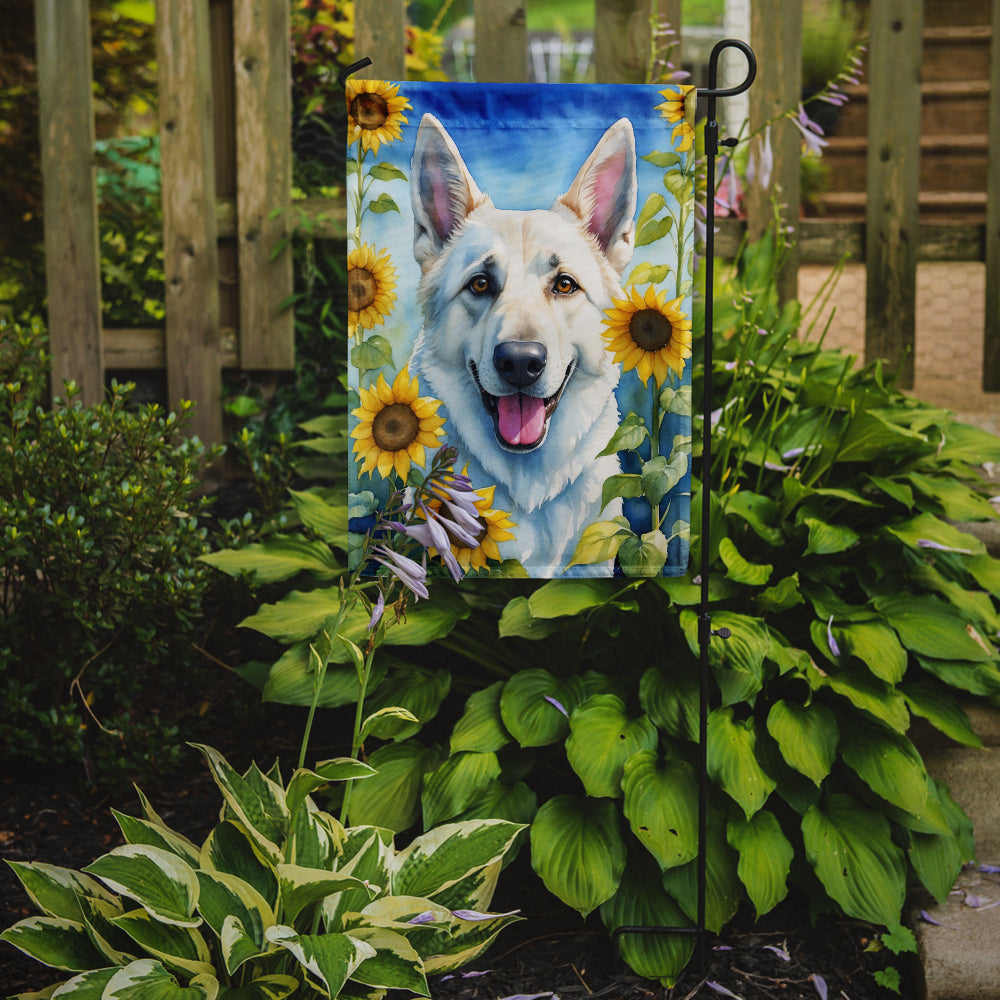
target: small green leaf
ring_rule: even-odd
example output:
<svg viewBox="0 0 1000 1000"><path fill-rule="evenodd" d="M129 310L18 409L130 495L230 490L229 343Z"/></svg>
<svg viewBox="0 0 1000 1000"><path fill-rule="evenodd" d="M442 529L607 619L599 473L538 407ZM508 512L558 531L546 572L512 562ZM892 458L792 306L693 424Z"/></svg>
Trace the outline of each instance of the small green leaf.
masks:
<svg viewBox="0 0 1000 1000"><path fill-rule="evenodd" d="M739 552L735 545L729 537L723 537L719 543L719 554L726 566L728 577L736 582L750 586L762 586L766 584L774 568L771 564L756 564L748 562Z"/></svg>
<svg viewBox="0 0 1000 1000"><path fill-rule="evenodd" d="M597 457L612 455L620 451L629 451L637 449L643 442L649 438L649 432L642 417L630 411L623 418L608 445Z"/></svg>
<svg viewBox="0 0 1000 1000"><path fill-rule="evenodd" d="M384 181L388 181L396 179L407 180L406 174L392 163L386 162L377 163L370 168L368 175L378 180Z"/></svg>
<svg viewBox="0 0 1000 1000"><path fill-rule="evenodd" d="M658 576L665 565L668 553L668 541L660 530L655 528L639 537L632 536L624 540L618 552L619 562L625 576L647 578Z"/></svg>
<svg viewBox="0 0 1000 1000"><path fill-rule="evenodd" d="M602 509L614 498L633 498L643 495L642 479L638 473L620 473L607 478L603 483L601 503Z"/></svg>
<svg viewBox="0 0 1000 1000"><path fill-rule="evenodd" d="M626 518L618 516L611 520L597 522L584 529L567 568L581 564L586 565L613 560L625 541L636 538Z"/></svg>
<svg viewBox="0 0 1000 1000"><path fill-rule="evenodd" d="M368 336L363 343L354 345L350 352L350 364L362 372L373 371L385 366L393 366L392 348L389 341L380 335L376 334Z"/></svg>
<svg viewBox="0 0 1000 1000"><path fill-rule="evenodd" d="M665 281L672 269L666 264L655 265L647 262L642 262L633 269L625 282L625 286L647 284L658 285Z"/></svg>
<svg viewBox="0 0 1000 1000"><path fill-rule="evenodd" d="M378 197L369 203L368 207L373 213L382 214L390 212L401 212L395 200L385 193L381 193Z"/></svg>
<svg viewBox="0 0 1000 1000"><path fill-rule="evenodd" d="M673 226L673 219L669 216L659 219L651 219L640 228L637 233L635 243L636 248L648 245L661 239L669 234Z"/></svg>

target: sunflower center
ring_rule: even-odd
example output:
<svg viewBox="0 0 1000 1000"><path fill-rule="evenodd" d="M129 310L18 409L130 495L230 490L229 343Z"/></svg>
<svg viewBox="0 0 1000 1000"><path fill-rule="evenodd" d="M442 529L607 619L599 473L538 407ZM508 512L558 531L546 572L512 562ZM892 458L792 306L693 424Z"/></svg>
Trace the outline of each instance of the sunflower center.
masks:
<svg viewBox="0 0 1000 1000"><path fill-rule="evenodd" d="M389 110L386 102L383 97L378 94L365 92L357 95L351 103L351 114L358 126L365 129L374 130L385 124L389 117Z"/></svg>
<svg viewBox="0 0 1000 1000"><path fill-rule="evenodd" d="M348 277L348 309L353 312L361 312L372 304L376 298L377 284L374 276L368 269L361 267L355 267L350 270Z"/></svg>
<svg viewBox="0 0 1000 1000"><path fill-rule="evenodd" d="M667 317L657 310L649 309L643 309L634 313L630 320L629 329L631 338L636 345L644 351L653 352L661 350L669 345L672 335L672 325Z"/></svg>
<svg viewBox="0 0 1000 1000"><path fill-rule="evenodd" d="M382 451L393 452L404 450L417 438L419 431L419 421L416 415L408 405L400 403L394 403L384 407L375 416L372 423L373 440Z"/></svg>

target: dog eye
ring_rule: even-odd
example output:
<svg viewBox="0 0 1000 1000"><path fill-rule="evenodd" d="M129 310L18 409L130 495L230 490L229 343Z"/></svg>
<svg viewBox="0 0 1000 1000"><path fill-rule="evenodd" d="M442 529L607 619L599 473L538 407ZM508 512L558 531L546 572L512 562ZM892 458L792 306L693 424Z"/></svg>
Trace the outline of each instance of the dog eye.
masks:
<svg viewBox="0 0 1000 1000"><path fill-rule="evenodd" d="M557 276L553 285L553 290L556 294L565 295L571 294L578 290L580 286L577 283L573 278L566 274L561 274Z"/></svg>
<svg viewBox="0 0 1000 1000"><path fill-rule="evenodd" d="M474 295L484 295L490 291L491 285L487 276L483 274L475 274L468 283L467 287Z"/></svg>

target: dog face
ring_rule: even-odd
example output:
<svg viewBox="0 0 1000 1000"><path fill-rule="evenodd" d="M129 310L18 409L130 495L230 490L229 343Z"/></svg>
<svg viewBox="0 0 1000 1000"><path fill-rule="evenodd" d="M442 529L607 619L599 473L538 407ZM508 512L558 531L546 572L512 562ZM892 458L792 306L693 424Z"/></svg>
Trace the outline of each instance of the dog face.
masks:
<svg viewBox="0 0 1000 1000"><path fill-rule="evenodd" d="M604 311L621 291L621 272L632 257L637 188L634 137L630 123L623 119L606 131L566 192L547 210L501 210L478 188L449 135L432 115L424 115L417 135L410 174L414 221L414 254L422 272L418 293L425 324L418 343L419 367L451 416L450 429L494 476L511 486L528 476L543 474L551 489L561 489L572 475L574 450L612 400L618 374L600 336ZM606 440L581 459L591 462Z"/></svg>

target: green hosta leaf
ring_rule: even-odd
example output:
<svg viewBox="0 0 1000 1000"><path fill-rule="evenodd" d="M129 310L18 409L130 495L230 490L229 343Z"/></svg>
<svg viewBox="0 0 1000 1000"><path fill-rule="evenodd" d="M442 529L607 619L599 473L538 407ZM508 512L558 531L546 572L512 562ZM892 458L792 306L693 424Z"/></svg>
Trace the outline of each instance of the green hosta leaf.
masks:
<svg viewBox="0 0 1000 1000"><path fill-rule="evenodd" d="M655 867L640 855L629 860L618 889L612 897L600 906L600 915L605 926L612 934L618 927L684 927L691 923L677 904L663 889ZM619 939L620 955L638 975L659 981L668 987L672 986L691 958L694 946L694 935L672 934L625 933Z"/></svg>
<svg viewBox="0 0 1000 1000"><path fill-rule="evenodd" d="M402 708L411 713L418 722L409 722L402 718L394 720L386 718L381 721L379 736L384 739L392 738L398 741L409 738L417 733L422 725L435 717L452 684L450 671L413 668L394 670L374 691L366 701L366 708L373 712L389 708Z"/></svg>
<svg viewBox="0 0 1000 1000"><path fill-rule="evenodd" d="M550 892L585 916L611 897L618 888L626 864L626 847L622 838L615 804L605 799L581 799L567 794L547 800L538 811L530 832L532 865Z"/></svg>
<svg viewBox="0 0 1000 1000"><path fill-rule="evenodd" d="M726 515L740 518L753 530L756 535L772 547L777 547L783 544L785 538L779 506L771 497L741 489L731 496L727 497L725 507Z"/></svg>
<svg viewBox="0 0 1000 1000"><path fill-rule="evenodd" d="M637 449L650 435L642 417L630 411L625 416L622 420L608 445L597 457L612 455L620 451L628 451Z"/></svg>
<svg viewBox="0 0 1000 1000"><path fill-rule="evenodd" d="M556 620L543 620L535 618L531 613L527 597L518 597L509 601L505 606L499 622L498 633L501 638L516 637L534 640L541 639L560 631L564 625Z"/></svg>
<svg viewBox="0 0 1000 1000"><path fill-rule="evenodd" d="M106 965L103 957L94 947L82 923L64 918L41 916L33 916L20 921L0 933L0 940L7 942L41 963L54 968L71 971L81 971Z"/></svg>
<svg viewBox="0 0 1000 1000"><path fill-rule="evenodd" d="M245 985L238 987L223 988L219 994L218 1000L284 1000L292 995L299 986L299 980L287 975L274 974L260 977Z"/></svg>
<svg viewBox="0 0 1000 1000"><path fill-rule="evenodd" d="M930 657L918 656L917 661L925 671L951 687L966 691L974 695L991 696L1000 695L1000 670L993 663L975 663L967 661L956 661L940 660Z"/></svg>
<svg viewBox="0 0 1000 1000"><path fill-rule="evenodd" d="M976 748L983 746L982 741L973 729L969 718L951 691L941 685L930 680L916 680L902 684L900 689L911 712L925 719L950 738L963 745Z"/></svg>
<svg viewBox="0 0 1000 1000"><path fill-rule="evenodd" d="M85 871L98 877L113 891L136 901L154 918L165 923L185 927L195 927L202 921L195 913L199 892L198 880L191 866L171 852L141 844L128 844L114 849L88 866Z"/></svg>
<svg viewBox="0 0 1000 1000"><path fill-rule="evenodd" d="M668 673L657 667L649 668L641 678L639 692L639 704L657 726L676 739L697 741L699 729L699 700L700 690L698 676L691 670L683 669L678 665Z"/></svg>
<svg viewBox="0 0 1000 1000"><path fill-rule="evenodd" d="M842 440L836 456L837 462L866 461L879 458L891 447L919 446L926 443L926 438L922 435L895 424L871 411L861 411L855 416Z"/></svg>
<svg viewBox="0 0 1000 1000"><path fill-rule="evenodd" d="M270 668L263 686L262 700L281 704L309 706L317 696L315 689L317 679L313 666L309 643L303 641L291 645ZM356 702L359 694L359 681L354 667L341 667L331 663L325 672L318 695L317 707L334 708ZM375 659L368 686L375 687L385 676L385 657ZM335 642L333 656L346 648L344 642Z"/></svg>
<svg viewBox="0 0 1000 1000"><path fill-rule="evenodd" d="M939 506L944 516L953 521L993 520L996 514L989 501L965 484L950 476L930 476L910 471L906 478L922 494Z"/></svg>
<svg viewBox="0 0 1000 1000"><path fill-rule="evenodd" d="M375 955L365 960L351 975L351 979L369 986L387 989L403 989L422 996L430 996L420 956L403 935L387 928L360 926L351 930L351 936L372 946L375 950Z"/></svg>
<svg viewBox="0 0 1000 1000"><path fill-rule="evenodd" d="M278 925L268 929L267 936L270 942L289 951L309 974L311 979L321 984L331 997L338 996L343 986L363 961L375 957L377 951L370 945L347 934L333 933L318 935L299 935L289 926Z"/></svg>
<svg viewBox="0 0 1000 1000"><path fill-rule="evenodd" d="M405 741L380 748L369 756L369 762L377 771L376 775L352 788L350 803L350 817L352 825L371 825L401 832L414 824L420 816L420 796L425 772L435 767L438 759L436 752L414 741Z"/></svg>
<svg viewBox="0 0 1000 1000"><path fill-rule="evenodd" d="M560 679L542 669L529 669L517 673L505 683L500 700L501 717L505 727L523 747L548 745L564 738L569 730L569 716L583 698L583 684L579 677Z"/></svg>
<svg viewBox="0 0 1000 1000"><path fill-rule="evenodd" d="M387 890L390 882L391 857L394 850L391 831L367 826L354 826L348 832L337 868L343 874L352 876L380 891ZM327 897L321 903L326 930L346 930L343 919L346 914L359 912L371 904L371 892L367 889L347 889L335 895Z"/></svg>
<svg viewBox="0 0 1000 1000"><path fill-rule="evenodd" d="M706 870L705 927L717 934L735 913L745 893L737 873L737 857L726 841L726 827L722 815L714 811L709 814L707 827ZM698 900L698 859L684 865L670 869L663 873L662 881L666 890L679 904L686 915L692 920L697 920Z"/></svg>
<svg viewBox="0 0 1000 1000"><path fill-rule="evenodd" d="M274 535L262 543L252 543L239 549L218 551L201 556L201 560L232 576L249 575L256 584L266 584L289 579L300 573L309 573L322 580L332 579L343 571L326 543L295 536Z"/></svg>
<svg viewBox="0 0 1000 1000"><path fill-rule="evenodd" d="M803 819L802 830L807 858L827 892L841 907L848 916L887 926L898 924L905 895L905 867L902 852L892 841L889 823L881 813L844 794L832 794L823 802L810 808Z"/></svg>
<svg viewBox="0 0 1000 1000"><path fill-rule="evenodd" d="M666 561L668 550L668 539L656 528L637 537L633 536L624 540L618 551L619 560L623 573L629 577L649 578L659 576Z"/></svg>
<svg viewBox="0 0 1000 1000"><path fill-rule="evenodd" d="M885 595L874 598L875 605L897 632L904 646L921 655L944 660L965 660L980 662L996 659L996 653L975 627L948 605L931 596L897 595Z"/></svg>
<svg viewBox="0 0 1000 1000"><path fill-rule="evenodd" d="M937 454L938 461L958 461L976 466L988 461L995 462L1000 461L1000 446L996 435L981 428L951 420L944 431L944 440Z"/></svg>
<svg viewBox="0 0 1000 1000"><path fill-rule="evenodd" d="M570 720L570 735L566 742L567 761L581 780L588 796L616 798L621 796L622 773L625 762L634 753L640 750L654 750L659 740L655 724L646 715L630 720L626 714L624 701L613 695L593 695L574 710Z"/></svg>
<svg viewBox="0 0 1000 1000"><path fill-rule="evenodd" d="M918 549L925 547L920 543L930 542L936 545L973 555L984 555L986 550L983 542L971 535L929 513L924 512L905 522L887 526L887 531L894 535L911 548Z"/></svg>
<svg viewBox="0 0 1000 1000"><path fill-rule="evenodd" d="M577 615L606 604L616 596L618 589L612 580L595 579L591 580L551 580L540 587L527 599L533 617L545 619Z"/></svg>
<svg viewBox="0 0 1000 1000"><path fill-rule="evenodd" d="M871 675L869 671L845 667L824 676L813 666L807 673L807 679L814 688L826 687L899 732L905 732L909 724L909 715L901 693Z"/></svg>
<svg viewBox="0 0 1000 1000"><path fill-rule="evenodd" d="M211 955L205 940L199 932L192 928L163 923L152 917L144 910L139 909L112 918L112 923L130 937L148 953L161 961L170 968L183 971L187 975L211 975L214 968L211 962Z"/></svg>
<svg viewBox="0 0 1000 1000"><path fill-rule="evenodd" d="M200 850L189 839L159 823L129 816L112 809L113 814L127 842L131 844L143 844L155 847L171 852L192 866L197 866Z"/></svg>
<svg viewBox="0 0 1000 1000"><path fill-rule="evenodd" d="M48 916L59 917L78 922L84 917L78 897L89 896L113 903L116 899L96 879L71 869L37 862L7 861L35 906Z"/></svg>
<svg viewBox="0 0 1000 1000"><path fill-rule="evenodd" d="M941 905L946 902L965 860L957 838L951 834L928 834L916 832L910 834L909 859L922 883Z"/></svg>
<svg viewBox="0 0 1000 1000"><path fill-rule="evenodd" d="M636 537L628 522L622 515L607 521L599 521L587 526L582 533L571 560L566 567L581 564L588 565L614 559L623 543L628 539Z"/></svg>
<svg viewBox="0 0 1000 1000"><path fill-rule="evenodd" d="M859 539L858 533L848 526L830 524L815 518L806 517L804 521L808 528L808 542L805 554L822 555L831 555L845 551L855 545Z"/></svg>
<svg viewBox="0 0 1000 1000"><path fill-rule="evenodd" d="M426 776L421 798L425 828L429 828L456 817L471 805L500 774L500 767L495 753L460 752L452 755L436 770Z"/></svg>
<svg viewBox="0 0 1000 1000"><path fill-rule="evenodd" d="M303 524L321 538L324 542L345 548L347 544L348 522L348 507L343 504L330 504L318 493L310 490L298 491L289 489L289 493L295 510Z"/></svg>
<svg viewBox="0 0 1000 1000"><path fill-rule="evenodd" d="M770 811L762 810L749 819L737 817L730 821L727 828L727 841L739 854L737 872L755 908L758 919L779 903L788 894L787 880L795 850L784 834L775 816Z"/></svg>
<svg viewBox="0 0 1000 1000"><path fill-rule="evenodd" d="M755 597L757 607L764 613L780 613L805 602L800 590L799 574L797 572L784 578L773 586L766 589Z"/></svg>
<svg viewBox="0 0 1000 1000"><path fill-rule="evenodd" d="M1000 560L988 555L981 555L964 560L965 566L979 585L995 597L1000 597Z"/></svg>
<svg viewBox="0 0 1000 1000"><path fill-rule="evenodd" d="M849 737L841 741L840 752L845 762L874 792L904 811L918 815L922 812L927 798L927 775L920 756L909 739L902 735L855 718L851 721Z"/></svg>
<svg viewBox="0 0 1000 1000"><path fill-rule="evenodd" d="M277 904L277 876L271 863L256 845L243 825L229 821L223 821L211 832L202 847L199 868L209 872L219 872L232 875L249 884L273 907Z"/></svg>
<svg viewBox="0 0 1000 1000"><path fill-rule="evenodd" d="M625 763L622 784L624 795L623 811L635 836L656 860L662 870L687 863L698 854L697 781L689 765L677 760L660 760L652 748L634 754Z"/></svg>
<svg viewBox="0 0 1000 1000"><path fill-rule="evenodd" d="M232 768L220 753L205 745L192 744L204 754L212 772L214 779L228 806L250 834L266 857L273 863L281 857L278 845L282 842L287 831L288 817L284 790L277 784L263 777L256 783L241 775Z"/></svg>
<svg viewBox="0 0 1000 1000"><path fill-rule="evenodd" d="M817 702L801 705L783 700L777 700L772 707L767 717L767 729L778 744L783 758L791 767L810 778L817 787L831 771L836 755L839 737L839 731L834 714L828 707Z"/></svg>
<svg viewBox="0 0 1000 1000"><path fill-rule="evenodd" d="M476 692L467 699L463 715L455 725L451 736L450 747L452 754L460 751L495 752L510 742L512 738L503 725L500 709L500 697L503 686L503 681L498 681Z"/></svg>
<svg viewBox="0 0 1000 1000"><path fill-rule="evenodd" d="M514 912L494 915L485 919L481 917L471 920L455 918L452 924L449 937L442 940L432 954L427 957L424 963L425 973L441 973L454 970L474 960L484 952L503 928L522 919ZM454 914L464 913L463 909L455 908Z"/></svg>
<svg viewBox="0 0 1000 1000"><path fill-rule="evenodd" d="M764 586L770 577L774 567L770 564L753 564L744 559L730 538L725 537L720 540L719 547L719 554L726 566L728 577L738 583L753 586Z"/></svg>
<svg viewBox="0 0 1000 1000"><path fill-rule="evenodd" d="M729 612L717 612L712 614L712 628L716 631L725 628L731 632L729 638L713 637L708 650L709 663L715 671L716 679L723 692L724 704L729 704L752 699L762 686L764 661L771 648L770 634L760 619ZM681 613L680 620L692 654L700 657L697 614L686 610Z"/></svg>
<svg viewBox="0 0 1000 1000"><path fill-rule="evenodd" d="M180 986L174 976L156 960L142 959L131 963L123 969L117 970L105 987L101 1000L216 1000L219 994L219 982L210 974L198 975L185 987Z"/></svg>
<svg viewBox="0 0 1000 1000"><path fill-rule="evenodd" d="M274 951L274 946L269 944L264 948L238 917L231 915L224 918L219 934L221 951L227 970L232 974L247 962L262 956L269 950Z"/></svg>
<svg viewBox="0 0 1000 1000"><path fill-rule="evenodd" d="M741 807L748 818L760 809L777 784L763 769L756 758L756 734L753 717L740 722L733 718L733 708L713 709L708 718L708 772L711 779Z"/></svg>
<svg viewBox="0 0 1000 1000"><path fill-rule="evenodd" d="M856 657L866 664L873 675L891 685L897 684L906 672L907 654L893 630L877 622L857 622L833 626L833 633L842 651Z"/></svg>
<svg viewBox="0 0 1000 1000"><path fill-rule="evenodd" d="M537 812L537 795L523 782L519 781L510 785L501 780L497 780L490 783L465 811L457 818L461 820L496 818L515 823L529 825Z"/></svg>
<svg viewBox="0 0 1000 1000"><path fill-rule="evenodd" d="M499 820L477 820L442 825L419 836L395 857L391 891L395 894L420 896L433 899L461 880L500 861L512 845L522 826Z"/></svg>
<svg viewBox="0 0 1000 1000"><path fill-rule="evenodd" d="M80 899L84 922L92 942L105 958L104 964L123 966L136 957L134 944L131 939L117 928L112 921L124 912L120 901L110 903L102 899L90 896L85 896Z"/></svg>

